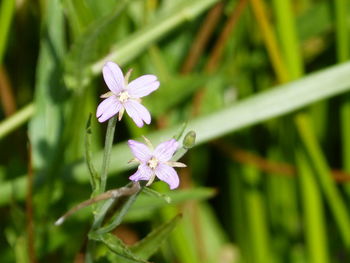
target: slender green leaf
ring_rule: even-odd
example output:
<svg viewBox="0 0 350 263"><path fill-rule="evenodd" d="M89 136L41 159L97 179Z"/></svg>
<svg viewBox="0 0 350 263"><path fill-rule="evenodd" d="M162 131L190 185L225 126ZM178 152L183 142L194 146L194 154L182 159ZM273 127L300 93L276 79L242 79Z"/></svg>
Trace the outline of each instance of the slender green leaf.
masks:
<svg viewBox="0 0 350 263"><path fill-rule="evenodd" d="M304 231L308 249L309 262L325 263L330 262L327 243L327 237L324 211L322 202L322 198L315 176L304 152L297 151L296 155L299 172L298 172L302 197L303 211L304 211L305 227Z"/></svg>
<svg viewBox="0 0 350 263"><path fill-rule="evenodd" d="M95 231L98 233L106 233L111 231L117 227L119 225L120 225L124 217L129 211L130 208L135 201L140 192L141 191L139 191L134 194L128 197L127 201L125 201L125 202L121 208L120 211L117 212L107 224L107 225L100 228Z"/></svg>
<svg viewBox="0 0 350 263"><path fill-rule="evenodd" d="M163 241L168 237L171 232L176 226L178 222L181 218L181 215L177 215L171 220L163 224L155 229L151 232L144 238L140 241L131 247L130 250L139 257L147 260L148 259L157 251L162 244Z"/></svg>
<svg viewBox="0 0 350 263"><path fill-rule="evenodd" d="M198 187L193 189L183 190L175 190L167 193L167 195L171 200L170 204L167 203L162 199L153 196L142 194L138 197L136 201L129 211L125 218L126 221L137 221L142 220L146 218L150 218L152 216L162 208L169 206L175 206L178 204L191 200L204 200L213 197L216 193L214 189L208 188L202 188Z"/></svg>
<svg viewBox="0 0 350 263"><path fill-rule="evenodd" d="M89 237L94 240L103 242L110 250L122 258L136 263L145 263L149 262L138 257L133 253L130 250L119 238L114 235L109 233L99 234L93 233L89 233Z"/></svg>
<svg viewBox="0 0 350 263"><path fill-rule="evenodd" d="M336 222L343 242L347 249L350 249L350 218L345 201L342 197L335 184L334 180L332 180L327 162L318 143L313 130L309 118L304 114L298 114L295 120L298 124L299 133L302 141L314 168L316 172L317 178L321 188L330 207L334 218Z"/></svg>

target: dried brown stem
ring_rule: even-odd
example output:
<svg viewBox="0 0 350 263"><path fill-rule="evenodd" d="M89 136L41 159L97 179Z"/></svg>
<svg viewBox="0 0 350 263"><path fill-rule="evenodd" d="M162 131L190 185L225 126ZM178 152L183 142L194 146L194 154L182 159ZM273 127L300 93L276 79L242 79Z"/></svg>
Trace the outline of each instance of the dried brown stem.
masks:
<svg viewBox="0 0 350 263"><path fill-rule="evenodd" d="M237 4L233 10L222 31L218 39L215 44L207 63L206 64L204 71L208 73L212 73L217 67L222 55L225 46L237 23L243 11L247 4L248 0L240 0ZM193 101L193 106L194 104L192 115L196 116L199 114L203 99L205 93L205 89L200 89L195 95Z"/></svg>
<svg viewBox="0 0 350 263"><path fill-rule="evenodd" d="M296 167L292 165L287 163L275 162L267 160L260 156L242 149L237 148L221 140L216 141L212 142L213 145L228 156L233 160L237 162L254 166L262 171L270 174L286 176L292 177L297 175ZM333 179L337 182L350 182L350 174L343 171L337 170L332 170L331 172Z"/></svg>
<svg viewBox="0 0 350 263"><path fill-rule="evenodd" d="M195 37L192 45L191 46L187 56L181 69L181 74L188 74L193 71L193 69L198 62L199 59L206 47L213 32L219 21L220 16L222 15L222 11L224 6L223 2L218 2L215 6L211 8L203 22L203 23ZM157 126L160 130L168 126L168 117L166 113L158 118L157 122Z"/></svg>
<svg viewBox="0 0 350 263"><path fill-rule="evenodd" d="M75 206L69 210L55 222L55 225L61 225L68 217L76 212L81 209L91 205L98 202L112 198L114 199L118 198L122 196L129 196L134 194L140 190L140 185L138 182L134 182L131 187L123 187L107 191L93 198L84 201Z"/></svg>
<svg viewBox="0 0 350 263"><path fill-rule="evenodd" d="M182 67L181 72L183 74L187 74L191 72L197 63L199 58L202 54L215 28L219 21L224 6L224 2L219 2L210 10L205 19L198 33L195 38L188 55Z"/></svg>
<svg viewBox="0 0 350 263"><path fill-rule="evenodd" d="M7 117L14 113L16 110L16 104L15 99L11 85L6 72L4 68L0 66L0 92L1 102L3 106L5 115Z"/></svg>
<svg viewBox="0 0 350 263"><path fill-rule="evenodd" d="M237 23L248 1L249 0L240 0L235 7L232 12L221 33L217 41L216 42L212 52L207 63L205 67L205 71L210 73L214 71L217 67L219 61L222 55L225 46Z"/></svg>

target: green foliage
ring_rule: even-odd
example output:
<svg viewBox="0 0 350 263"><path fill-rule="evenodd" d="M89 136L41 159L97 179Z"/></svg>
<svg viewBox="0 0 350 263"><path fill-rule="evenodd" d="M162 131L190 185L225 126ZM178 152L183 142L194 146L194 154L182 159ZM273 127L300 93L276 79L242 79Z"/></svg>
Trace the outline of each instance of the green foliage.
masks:
<svg viewBox="0 0 350 263"><path fill-rule="evenodd" d="M350 73L349 3L345 0L328 1L324 0L249 0L156 0L55 0L25 1L3 0L0 4L0 147L0 199L1 213L0 262L78 262L81 256L85 262L148 262L215 263L350 262L350 174ZM95 115L100 95L108 92L100 72L107 60L117 62L125 73L129 68L133 69L132 79L144 74L157 74L161 84L159 89L142 100L152 115L152 124L139 129L125 113L122 122L114 118L107 123L97 123ZM134 192L98 199L109 190L123 193L134 186L127 178L136 170L126 139L139 138L144 134L154 145L173 137L183 143L173 160L181 159L189 167L178 169L181 188L171 192L164 182L155 182L151 187L139 186ZM64 213L85 200L92 202L65 219L61 226L54 226L54 222ZM12 116L7 115L8 105L13 100L17 110ZM189 62L194 65L190 71L184 66Z"/></svg>

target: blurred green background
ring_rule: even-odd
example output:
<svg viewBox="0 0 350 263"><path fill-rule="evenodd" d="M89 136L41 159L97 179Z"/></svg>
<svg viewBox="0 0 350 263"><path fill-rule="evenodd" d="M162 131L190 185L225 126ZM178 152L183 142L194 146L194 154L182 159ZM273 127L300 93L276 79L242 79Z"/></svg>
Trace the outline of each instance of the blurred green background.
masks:
<svg viewBox="0 0 350 263"><path fill-rule="evenodd" d="M163 182L156 182L152 188L172 196L173 204L157 202L142 194L125 218L125 223L112 232L131 245L157 226L181 212L183 219L151 261L171 263L262 263L279 262L304 263L350 262L350 61L350 2L346 0L191 0L1 0L0 5L0 212L0 262L84 262L87 236L92 217L90 207L78 212L59 228L53 225L56 219L75 204L89 198L91 192L88 170L84 161L85 127L89 114L94 114L100 100L99 96L107 91L101 75L102 65L109 60L118 63L125 72L130 68L134 69L131 79L144 74L156 74L160 80L161 88L143 100L152 114L152 124L139 130L127 115L117 124L115 142L112 152L108 188L116 188L126 184L133 168L126 162L132 157L125 140L146 135L156 144L177 134L184 123L197 132L197 146L188 152L182 160L189 168L180 170L180 189L171 192ZM106 123L100 125L93 116L92 127L92 144L95 166L100 168ZM102 245L98 250L98 262L117 262L113 255Z"/></svg>

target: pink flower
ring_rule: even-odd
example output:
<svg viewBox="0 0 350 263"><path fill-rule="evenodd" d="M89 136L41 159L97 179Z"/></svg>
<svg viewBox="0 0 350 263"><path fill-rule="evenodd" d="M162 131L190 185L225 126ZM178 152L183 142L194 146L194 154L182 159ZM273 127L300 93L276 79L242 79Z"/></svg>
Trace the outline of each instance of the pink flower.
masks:
<svg viewBox="0 0 350 263"><path fill-rule="evenodd" d="M159 144L153 151L153 147L149 141L145 138L146 142L148 146L142 143L132 140L128 140L128 144L134 156L136 161L140 163L137 170L129 179L133 181L146 180L148 181L147 186L151 184L156 177L165 182L170 186L170 189L176 189L179 185L179 178L176 171L173 167L186 167L184 163L170 161L178 147L179 143L174 139L169 140Z"/></svg>
<svg viewBox="0 0 350 263"><path fill-rule="evenodd" d="M100 97L105 99L99 105L97 109L96 116L99 122L103 122L109 119L119 113L119 120L121 120L125 109L127 113L134 121L138 127L142 127L144 123L150 124L151 118L149 111L140 103L142 97L147 96L158 88L160 84L155 75L144 75L128 83L128 81L131 71L128 71L124 78L124 76L119 66L115 63L111 62L107 62L103 68L103 75L105 82L110 90L110 91Z"/></svg>

